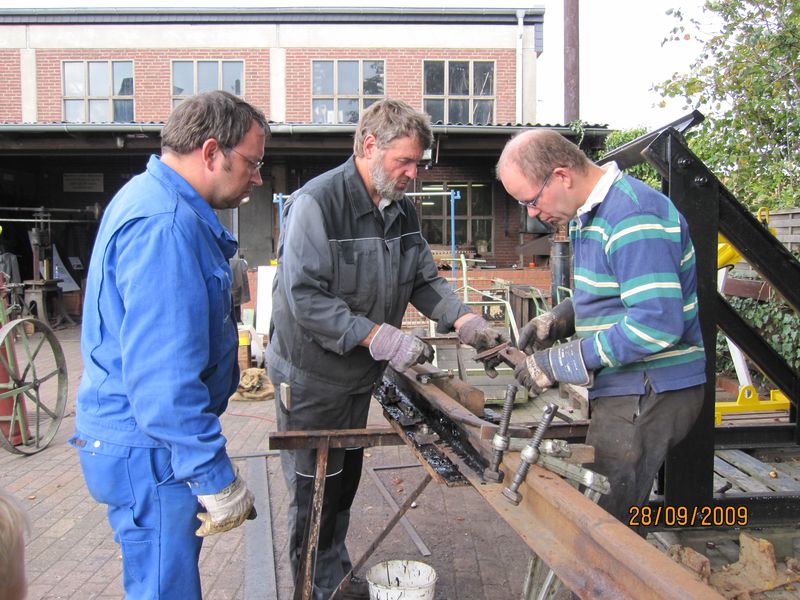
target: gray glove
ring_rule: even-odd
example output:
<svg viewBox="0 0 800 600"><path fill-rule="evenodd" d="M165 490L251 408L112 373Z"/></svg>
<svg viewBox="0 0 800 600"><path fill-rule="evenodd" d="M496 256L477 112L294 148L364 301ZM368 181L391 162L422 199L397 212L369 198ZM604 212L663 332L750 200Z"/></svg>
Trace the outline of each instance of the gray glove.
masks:
<svg viewBox="0 0 800 600"><path fill-rule="evenodd" d="M506 341L508 337L502 332L493 328L489 323L478 314L474 314L459 327L457 334L460 342L470 345L479 353L492 348ZM503 361L498 357L490 358L483 361L484 369L487 375L492 378L497 376L496 367Z"/></svg>
<svg viewBox="0 0 800 600"><path fill-rule="evenodd" d="M378 361L388 360L391 367L398 372L403 372L413 365L432 361L434 354L433 348L427 343L415 336L406 334L391 325L384 323L379 328L369 344L369 351L372 357Z"/></svg>
<svg viewBox="0 0 800 600"><path fill-rule="evenodd" d="M517 381L528 389L531 395L537 396L557 382L569 383L584 386L591 386L593 379L593 373L588 372L582 357L580 339L536 352L515 368L514 374Z"/></svg>
<svg viewBox="0 0 800 600"><path fill-rule="evenodd" d="M471 346L479 353L492 348L508 340L504 333L492 327L487 321L477 314L473 314L469 319L462 323L457 332L458 338L460 342Z"/></svg>
<svg viewBox="0 0 800 600"><path fill-rule="evenodd" d="M207 512L200 512L197 516L201 523L200 527L196 530L196 535L202 537L230 530L240 525L247 519L255 519L254 497L240 477L237 470L234 481L218 493L207 495L199 495L198 500Z"/></svg>
<svg viewBox="0 0 800 600"><path fill-rule="evenodd" d="M557 305L552 309L534 318L525 325L520 332L518 343L518 348L528 354L532 354L536 351L551 347L557 340L571 337L575 332L575 322L574 305L570 297Z"/></svg>

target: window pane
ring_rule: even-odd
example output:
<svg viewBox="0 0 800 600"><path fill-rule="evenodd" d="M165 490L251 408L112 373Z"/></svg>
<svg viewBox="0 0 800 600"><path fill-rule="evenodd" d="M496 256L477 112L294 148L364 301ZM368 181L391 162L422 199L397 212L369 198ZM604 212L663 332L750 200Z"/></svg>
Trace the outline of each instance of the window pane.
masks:
<svg viewBox="0 0 800 600"><path fill-rule="evenodd" d="M448 105L449 112L448 119L448 123L469 123L469 100L449 100Z"/></svg>
<svg viewBox="0 0 800 600"><path fill-rule="evenodd" d="M338 122L343 123L357 123L359 119L358 99L340 99L338 104L339 106Z"/></svg>
<svg viewBox="0 0 800 600"><path fill-rule="evenodd" d="M443 227L443 221L440 219L437 220L433 219L423 219L421 222L422 235L429 244L444 244Z"/></svg>
<svg viewBox="0 0 800 600"><path fill-rule="evenodd" d="M108 63L104 61L100 62L93 61L88 63L89 73L89 96L110 96L109 79L109 72Z"/></svg>
<svg viewBox="0 0 800 600"><path fill-rule="evenodd" d="M177 99L173 99L172 107L173 109L177 107L183 100L184 99L179 98Z"/></svg>
<svg viewBox="0 0 800 600"><path fill-rule="evenodd" d="M424 89L423 93L426 95L444 95L444 61L424 61Z"/></svg>
<svg viewBox="0 0 800 600"><path fill-rule="evenodd" d="M448 189L452 191L456 191L460 193L460 199L454 200L455 216L468 216L468 185L464 183L454 183L448 185ZM450 199L447 197L447 210L446 214L450 216Z"/></svg>
<svg viewBox="0 0 800 600"><path fill-rule="evenodd" d="M133 73L132 62L126 61L112 62L113 80L113 95L133 95Z"/></svg>
<svg viewBox="0 0 800 600"><path fill-rule="evenodd" d="M85 105L83 100L65 100L64 105L64 117L66 122L85 122L84 109Z"/></svg>
<svg viewBox="0 0 800 600"><path fill-rule="evenodd" d="M363 102L363 108L365 109L372 105L373 104L379 100L376 98L365 98Z"/></svg>
<svg viewBox="0 0 800 600"><path fill-rule="evenodd" d="M469 221L464 219L455 221L455 240L457 244L464 244L468 242L467 235ZM449 233L450 224L448 221L448 235Z"/></svg>
<svg viewBox="0 0 800 600"><path fill-rule="evenodd" d="M358 61L339 61L338 66L338 86L337 93L341 95L357 95L359 92L359 66Z"/></svg>
<svg viewBox="0 0 800 600"><path fill-rule="evenodd" d="M239 61L227 61L222 63L222 72L223 84L222 89L238 96L242 96L243 62Z"/></svg>
<svg viewBox="0 0 800 600"><path fill-rule="evenodd" d="M465 61L452 61L448 63L449 86L449 94L454 95L469 95L469 63Z"/></svg>
<svg viewBox="0 0 800 600"><path fill-rule="evenodd" d="M493 100L476 100L474 103L473 117L472 122L475 124L488 124L492 122L493 104Z"/></svg>
<svg viewBox="0 0 800 600"><path fill-rule="evenodd" d="M97 123L98 122L111 122L110 113L110 104L109 100L91 100L89 103L89 122Z"/></svg>
<svg viewBox="0 0 800 600"><path fill-rule="evenodd" d="M444 196L423 197L421 199L421 211L423 216L437 216L441 217L443 214L443 208Z"/></svg>
<svg viewBox="0 0 800 600"><path fill-rule="evenodd" d="M67 96L83 96L85 88L84 85L84 63L80 62L64 62L64 94Z"/></svg>
<svg viewBox="0 0 800 600"><path fill-rule="evenodd" d="M173 95L193 95L194 84L193 63L189 61L175 61L173 64Z"/></svg>
<svg viewBox="0 0 800 600"><path fill-rule="evenodd" d="M132 100L113 100L114 118L114 122L134 122L133 113L133 107L134 105Z"/></svg>
<svg viewBox="0 0 800 600"><path fill-rule="evenodd" d="M424 99L424 112L430 115L432 123L444 122L444 100L438 100Z"/></svg>
<svg viewBox="0 0 800 600"><path fill-rule="evenodd" d="M364 79L363 86L363 93L366 95L384 95L384 61L363 61L363 75Z"/></svg>
<svg viewBox="0 0 800 600"><path fill-rule="evenodd" d="M333 103L333 99L328 100L313 100L312 104L313 118L313 123L330 123L334 122Z"/></svg>
<svg viewBox="0 0 800 600"><path fill-rule="evenodd" d="M200 61L198 64L198 80L197 93L202 93L207 91L211 91L219 89L218 71L219 63L216 61Z"/></svg>
<svg viewBox="0 0 800 600"><path fill-rule="evenodd" d="M329 95L333 94L333 61L313 61L312 90L313 95L320 95L324 94Z"/></svg>
<svg viewBox="0 0 800 600"><path fill-rule="evenodd" d="M490 216L492 213L491 186L487 184L472 184L470 189L471 193L471 216L484 215Z"/></svg>
<svg viewBox="0 0 800 600"><path fill-rule="evenodd" d="M474 72L474 79L473 94L476 96L493 96L493 86L494 64L491 62L476 62L473 64Z"/></svg>
<svg viewBox="0 0 800 600"><path fill-rule="evenodd" d="M489 242L489 251L491 251L492 233L491 234L492 226L491 220L487 219L477 219L472 221L472 241L475 242L479 240L484 240Z"/></svg>

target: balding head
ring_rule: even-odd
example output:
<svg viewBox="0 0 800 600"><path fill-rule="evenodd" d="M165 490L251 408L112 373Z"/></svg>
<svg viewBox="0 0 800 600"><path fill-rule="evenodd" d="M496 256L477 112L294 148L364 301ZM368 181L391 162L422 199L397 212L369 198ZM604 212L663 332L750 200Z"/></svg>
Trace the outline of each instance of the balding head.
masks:
<svg viewBox="0 0 800 600"><path fill-rule="evenodd" d="M522 132L513 137L506 145L501 155L496 168L497 177L502 180L502 175L506 167L512 165L519 169L528 178L532 181L542 181L554 168L561 167L569 168L584 174L592 164L582 151L577 146L555 131L547 129L534 129Z"/></svg>

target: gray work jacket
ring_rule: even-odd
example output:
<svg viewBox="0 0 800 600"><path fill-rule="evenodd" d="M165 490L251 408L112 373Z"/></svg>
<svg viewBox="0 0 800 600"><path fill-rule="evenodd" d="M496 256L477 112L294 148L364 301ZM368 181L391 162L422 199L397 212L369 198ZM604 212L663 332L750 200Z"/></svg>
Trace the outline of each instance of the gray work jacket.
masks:
<svg viewBox="0 0 800 600"><path fill-rule="evenodd" d="M268 362L290 377L305 376L346 386L356 391L369 388L380 376L386 363L374 361L367 348L358 345L376 324L388 323L399 328L409 301L424 314L437 322L439 332L450 331L458 317L470 311L439 275L427 243L421 235L419 220L412 202L407 198L391 203L382 214L373 203L351 157L347 162L313 179L289 198L284 207L283 229L279 240L277 273L273 285L272 328L267 355Z"/></svg>

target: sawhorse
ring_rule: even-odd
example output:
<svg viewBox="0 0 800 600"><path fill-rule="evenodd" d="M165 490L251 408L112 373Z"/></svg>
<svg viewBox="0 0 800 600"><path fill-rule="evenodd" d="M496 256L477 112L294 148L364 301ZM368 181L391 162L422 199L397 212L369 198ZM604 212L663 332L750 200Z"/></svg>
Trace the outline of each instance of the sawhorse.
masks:
<svg viewBox="0 0 800 600"><path fill-rule="evenodd" d="M386 446L405 445L404 441L394 430L387 428L369 428L361 429L272 432L269 436L269 445L271 450L317 449L316 468L310 514L304 538L294 591L293 600L310 600L312 595L316 555L320 530L329 449L335 448ZM427 472L422 481L411 493L376 539L344 578L331 598L334 598L347 586L353 574L360 568L406 512L431 480L431 475Z"/></svg>

